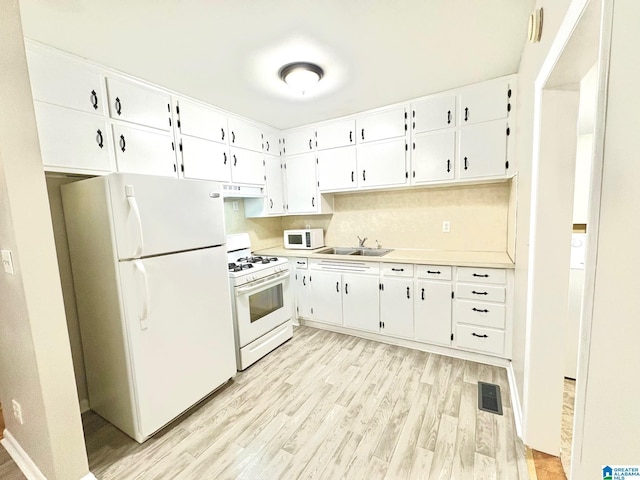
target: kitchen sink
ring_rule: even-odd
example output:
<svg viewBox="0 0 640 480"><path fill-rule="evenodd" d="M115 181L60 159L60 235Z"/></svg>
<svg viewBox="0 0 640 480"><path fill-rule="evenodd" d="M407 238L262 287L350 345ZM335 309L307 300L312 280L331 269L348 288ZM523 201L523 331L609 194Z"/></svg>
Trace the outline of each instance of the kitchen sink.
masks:
<svg viewBox="0 0 640 480"><path fill-rule="evenodd" d="M323 254L347 255L362 256L374 256L376 257L383 256L394 250L391 249L365 248L355 247L330 247L332 248L323 249L314 253Z"/></svg>

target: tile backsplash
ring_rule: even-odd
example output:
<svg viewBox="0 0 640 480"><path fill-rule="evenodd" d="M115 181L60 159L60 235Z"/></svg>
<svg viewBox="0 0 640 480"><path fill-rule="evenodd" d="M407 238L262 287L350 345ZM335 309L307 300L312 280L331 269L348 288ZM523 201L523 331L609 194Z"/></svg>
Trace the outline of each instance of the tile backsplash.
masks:
<svg viewBox="0 0 640 480"><path fill-rule="evenodd" d="M384 247L393 248L480 251L507 251L510 211L511 182L493 184L430 188L341 194L334 196L334 213L329 215L292 216L261 219L244 219L243 204L239 199L239 210L234 212L229 201L225 202L227 229L230 233L250 231L254 250L282 244L282 230L294 228L323 228L325 232L325 244L332 246L348 246L357 244L357 236L369 238L365 245L375 247L377 242ZM450 233L444 233L441 228L444 221L450 222Z"/></svg>

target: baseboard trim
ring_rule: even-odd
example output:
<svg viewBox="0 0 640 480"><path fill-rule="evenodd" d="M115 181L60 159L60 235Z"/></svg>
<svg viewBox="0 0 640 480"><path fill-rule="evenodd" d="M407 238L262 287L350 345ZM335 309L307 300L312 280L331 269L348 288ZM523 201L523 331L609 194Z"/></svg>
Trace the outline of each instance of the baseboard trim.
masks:
<svg viewBox="0 0 640 480"><path fill-rule="evenodd" d="M28 480L48 480L46 478L12 435L6 429L3 431L4 437L0 442L16 464ZM79 480L98 480L90 471Z"/></svg>
<svg viewBox="0 0 640 480"><path fill-rule="evenodd" d="M515 373L513 369L513 365L511 362L507 368L508 379L509 383L511 400L517 436L521 439L523 438L522 424L523 416L522 409L518 393L517 382L516 383Z"/></svg>
<svg viewBox="0 0 640 480"><path fill-rule="evenodd" d="M47 480L40 470L8 430L4 429L4 437L0 442L28 480Z"/></svg>

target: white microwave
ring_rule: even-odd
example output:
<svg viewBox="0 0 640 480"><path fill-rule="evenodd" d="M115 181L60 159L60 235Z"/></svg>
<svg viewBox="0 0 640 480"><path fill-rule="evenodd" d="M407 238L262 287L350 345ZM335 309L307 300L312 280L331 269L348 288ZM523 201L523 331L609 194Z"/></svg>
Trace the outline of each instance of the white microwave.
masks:
<svg viewBox="0 0 640 480"><path fill-rule="evenodd" d="M284 247L288 249L314 249L324 246L323 229L302 229L298 230L284 230Z"/></svg>

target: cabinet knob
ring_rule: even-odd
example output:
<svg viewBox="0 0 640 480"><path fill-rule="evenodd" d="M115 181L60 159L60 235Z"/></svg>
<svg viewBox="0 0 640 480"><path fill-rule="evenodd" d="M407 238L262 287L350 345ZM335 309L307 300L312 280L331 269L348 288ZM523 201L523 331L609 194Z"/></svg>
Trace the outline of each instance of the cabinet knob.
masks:
<svg viewBox="0 0 640 480"><path fill-rule="evenodd" d="M119 98L120 97L116 97L115 102L115 109L117 114L120 115L121 115L122 105L121 107L121 102Z"/></svg>
<svg viewBox="0 0 640 480"><path fill-rule="evenodd" d="M406 289L406 293L407 299L410 299L410 287L407 287Z"/></svg>
<svg viewBox="0 0 640 480"><path fill-rule="evenodd" d="M447 161L447 173L451 172L450 171L450 166L451 162L449 158Z"/></svg>
<svg viewBox="0 0 640 480"><path fill-rule="evenodd" d="M91 92L91 103L94 109L98 110L98 99L97 94L94 89Z"/></svg>
<svg viewBox="0 0 640 480"><path fill-rule="evenodd" d="M104 145L103 140L103 135L101 130L99 128L97 131L96 141L99 147L100 148L102 149Z"/></svg>
<svg viewBox="0 0 640 480"><path fill-rule="evenodd" d="M223 152L223 156L224 160L223 164L226 165L227 163L227 156L226 152Z"/></svg>
<svg viewBox="0 0 640 480"><path fill-rule="evenodd" d="M119 145L121 149L122 152L125 152L126 141L124 135L120 135Z"/></svg>
<svg viewBox="0 0 640 480"><path fill-rule="evenodd" d="M221 127L221 140L224 141L225 137L225 133L224 128Z"/></svg>
<svg viewBox="0 0 640 480"><path fill-rule="evenodd" d="M235 133L234 131L230 132L232 133L232 143L235 143Z"/></svg>
<svg viewBox="0 0 640 480"><path fill-rule="evenodd" d="M348 294L348 283L345 283L345 294Z"/></svg>
<svg viewBox="0 0 640 480"><path fill-rule="evenodd" d="M464 157L464 170L467 170L468 168L468 157Z"/></svg>
<svg viewBox="0 0 640 480"><path fill-rule="evenodd" d="M464 120L465 122L468 121L469 117L469 111L468 107L465 107L465 113Z"/></svg>
<svg viewBox="0 0 640 480"><path fill-rule="evenodd" d="M237 164L237 158L235 154L233 155L234 161L233 166L235 167Z"/></svg>
<svg viewBox="0 0 640 480"><path fill-rule="evenodd" d="M361 137L363 141L365 138L365 131L363 127L361 130Z"/></svg>
<svg viewBox="0 0 640 480"><path fill-rule="evenodd" d="M312 197L311 203L312 207L315 207L315 197Z"/></svg>
<svg viewBox="0 0 640 480"><path fill-rule="evenodd" d="M447 124L450 124L451 122L451 113L450 109L447 113Z"/></svg>
<svg viewBox="0 0 640 480"><path fill-rule="evenodd" d="M425 290L423 287L421 290L421 300L425 300Z"/></svg>
<svg viewBox="0 0 640 480"><path fill-rule="evenodd" d="M366 181L366 170L363 170L363 181Z"/></svg>
<svg viewBox="0 0 640 480"><path fill-rule="evenodd" d="M338 292L340 291L339 289L339 282L336 282L336 292L340 293Z"/></svg>

